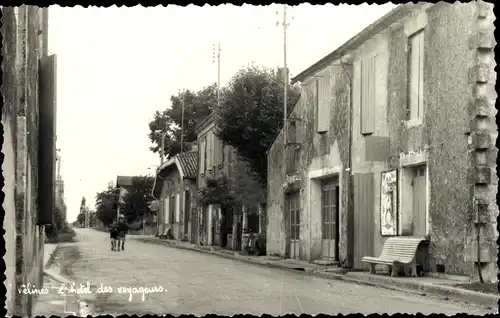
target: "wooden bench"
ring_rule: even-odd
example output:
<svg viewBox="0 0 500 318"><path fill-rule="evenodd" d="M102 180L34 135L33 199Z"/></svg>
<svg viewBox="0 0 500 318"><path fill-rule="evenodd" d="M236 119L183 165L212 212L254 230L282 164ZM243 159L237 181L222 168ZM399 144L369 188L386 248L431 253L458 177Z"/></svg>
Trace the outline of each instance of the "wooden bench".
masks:
<svg viewBox="0 0 500 318"><path fill-rule="evenodd" d="M426 242L425 237L391 237L386 240L381 253L379 257L371 257L367 256L363 257L362 262L370 264L370 273L374 275L376 264L387 265L391 268L391 276L397 276L399 267L402 266L411 266L411 276L416 277L417 275L416 252L421 243Z"/></svg>

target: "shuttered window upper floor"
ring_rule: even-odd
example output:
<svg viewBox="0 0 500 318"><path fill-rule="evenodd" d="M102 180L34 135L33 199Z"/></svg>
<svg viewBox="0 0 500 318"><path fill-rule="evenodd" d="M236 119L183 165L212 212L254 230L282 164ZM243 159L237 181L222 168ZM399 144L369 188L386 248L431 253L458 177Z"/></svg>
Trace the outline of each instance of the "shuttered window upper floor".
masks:
<svg viewBox="0 0 500 318"><path fill-rule="evenodd" d="M316 125L318 133L323 133L329 131L330 117L330 100L331 102L330 93L330 75L328 72L324 72L316 81Z"/></svg>

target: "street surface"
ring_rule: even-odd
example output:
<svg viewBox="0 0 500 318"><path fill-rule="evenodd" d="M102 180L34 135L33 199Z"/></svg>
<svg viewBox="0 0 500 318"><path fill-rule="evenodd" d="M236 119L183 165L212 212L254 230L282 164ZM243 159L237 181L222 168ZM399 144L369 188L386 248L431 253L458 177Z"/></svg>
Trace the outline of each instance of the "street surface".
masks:
<svg viewBox="0 0 500 318"><path fill-rule="evenodd" d="M230 316L239 313L282 315L290 313L327 314L370 313L407 313L484 314L492 311L480 307L368 286L308 276L279 269L262 267L206 254L136 241L128 236L124 252L114 252L110 250L109 234L89 229L76 229L79 239L78 246L81 253L81 259L73 264L70 270L78 282L90 282L94 290L102 284L112 286L114 292L93 294L94 299L90 304L92 308L92 315L107 314L186 314L202 315L210 313ZM156 292L146 294L143 302L141 293L134 293L130 302L128 292L122 293L117 292L120 286L135 288L145 287L156 288ZM160 286L167 291L159 292Z"/></svg>

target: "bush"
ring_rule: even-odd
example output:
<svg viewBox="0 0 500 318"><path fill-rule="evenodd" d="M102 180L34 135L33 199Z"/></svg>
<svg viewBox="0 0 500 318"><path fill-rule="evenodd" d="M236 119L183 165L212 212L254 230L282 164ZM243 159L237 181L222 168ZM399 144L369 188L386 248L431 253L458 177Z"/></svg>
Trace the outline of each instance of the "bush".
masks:
<svg viewBox="0 0 500 318"><path fill-rule="evenodd" d="M76 233L73 228L72 228L67 225L63 227L59 230L57 230L55 226L47 226L46 229L46 242L49 243L75 242Z"/></svg>

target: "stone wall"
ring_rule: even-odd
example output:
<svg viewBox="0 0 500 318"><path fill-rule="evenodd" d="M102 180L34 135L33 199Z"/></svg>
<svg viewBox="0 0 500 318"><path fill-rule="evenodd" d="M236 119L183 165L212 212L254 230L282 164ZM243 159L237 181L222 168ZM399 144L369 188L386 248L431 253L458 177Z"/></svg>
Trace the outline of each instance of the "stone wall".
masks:
<svg viewBox="0 0 500 318"><path fill-rule="evenodd" d="M34 6L22 6L18 8L2 8L3 16L4 52L4 84L2 91L6 101L6 106L2 111L2 123L9 134L5 135L3 152L6 156L3 167L5 178L13 188L5 187L6 195L4 206L6 217L5 224L7 246L16 246L7 250L15 251L15 265L8 272L8 300L7 307L10 314L29 315L36 300L35 296L16 293L17 289L29 283L38 287L42 284L44 248L44 227L37 224L38 166L38 132L39 118L38 114L39 62L43 52L42 9ZM7 257L8 262L12 263L12 256L10 251Z"/></svg>
<svg viewBox="0 0 500 318"><path fill-rule="evenodd" d="M438 264L449 274L472 274L474 262L470 259L471 247L475 246L474 206L477 201L483 199L490 203L487 208L489 216L499 215L495 202L497 179L494 168L497 154L494 144L496 129L492 112L496 95L494 91L494 60L491 56L493 24L493 12L481 10L482 5L476 2L448 4L443 2L432 6L420 13L426 15L425 34L424 88L425 104L425 117L421 126L408 126L403 122L405 108L401 105L407 105L407 60L406 46L408 34L405 34L404 21L390 28L389 43L390 61L389 70L387 115L391 149L389 168L400 168L402 158L422 153L427 159L429 196L428 201L428 230L431 240L431 271L437 270ZM494 246L496 222L485 225L483 233L490 236L485 240L483 262L495 262L492 253ZM483 25L482 30L478 30L479 24ZM475 107L481 103L481 110Z"/></svg>
<svg viewBox="0 0 500 318"><path fill-rule="evenodd" d="M340 245L339 257L343 261L347 256L347 217L349 209L348 203L348 185L349 175L346 170L349 165L349 125L350 91L352 72L352 67L348 64L341 66L338 60L318 72L319 76L327 79L329 84L329 125L327 131L318 134L316 127L316 119L317 77L313 76L302 83L300 98L296 105L290 105L291 109L288 122L287 147L284 146L283 129L268 150L268 176L266 209L267 213L267 254L273 255L287 256L287 220L285 216L289 213L284 211L284 197L289 188L300 191L300 259L309 260L316 260L321 258L322 241L321 204L320 188L322 179L334 177L339 181L340 195L339 201L340 224L338 225ZM298 149L295 155L295 172L284 172L290 163L283 158L293 148Z"/></svg>

